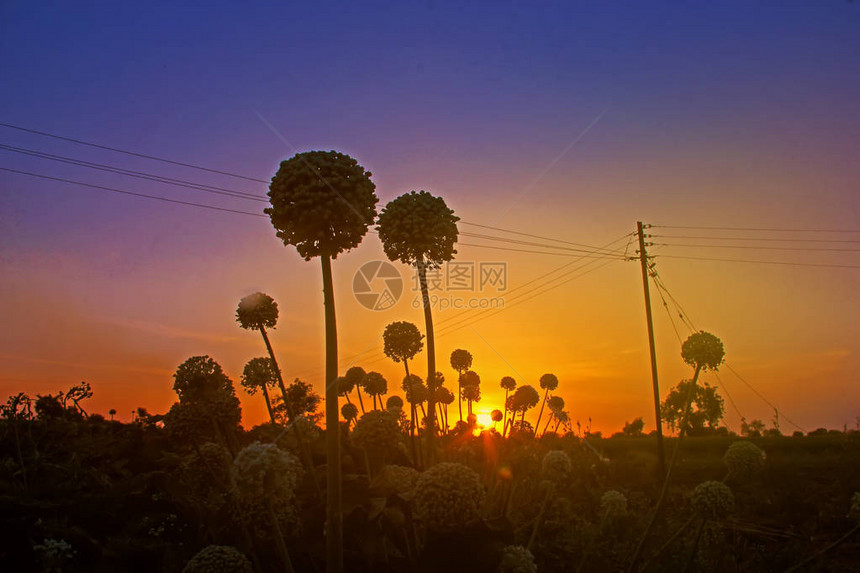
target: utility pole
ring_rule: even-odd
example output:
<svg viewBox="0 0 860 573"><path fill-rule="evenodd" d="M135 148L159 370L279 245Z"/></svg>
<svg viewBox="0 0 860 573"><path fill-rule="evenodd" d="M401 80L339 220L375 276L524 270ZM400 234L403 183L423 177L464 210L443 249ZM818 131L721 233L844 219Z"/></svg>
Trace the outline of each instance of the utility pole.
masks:
<svg viewBox="0 0 860 573"><path fill-rule="evenodd" d="M645 226L638 220L637 228L639 247L639 256L641 265L645 302L646 317L650 351L651 369L653 387L658 451L658 465L660 476L665 476L665 461L660 408L660 398L652 315L649 285L649 266L644 231Z"/></svg>

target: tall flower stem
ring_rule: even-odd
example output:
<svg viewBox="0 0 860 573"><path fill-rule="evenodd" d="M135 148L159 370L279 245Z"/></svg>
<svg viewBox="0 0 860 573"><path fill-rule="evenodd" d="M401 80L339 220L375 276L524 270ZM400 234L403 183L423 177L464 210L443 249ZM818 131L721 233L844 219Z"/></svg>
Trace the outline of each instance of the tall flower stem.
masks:
<svg viewBox="0 0 860 573"><path fill-rule="evenodd" d="M423 261L419 261L418 266L419 278L423 304L425 322L427 350L427 384L429 391L427 396L428 406L425 416L426 420L427 444L427 453L426 460L429 466L435 462L435 440L436 424L434 387L436 373L434 329L433 325L432 312L426 275L427 264Z"/></svg>
<svg viewBox="0 0 860 573"><path fill-rule="evenodd" d="M264 341L275 371L284 404L289 418L293 422L297 421L296 414L293 410L288 398L286 387L274 352L265 328L262 325L258 327ZM306 442L303 438L303 433L298 423L294 423L293 428L295 432L298 445L305 465L312 478L317 493L321 496L321 492L318 481L316 477L315 467Z"/></svg>
<svg viewBox="0 0 860 573"><path fill-rule="evenodd" d="M325 397L327 472L326 523L326 568L328 573L341 573L343 569L342 492L341 485L340 442L338 391L336 380L337 376L337 331L330 255L325 253L320 256L322 269L325 315L326 349L326 378Z"/></svg>

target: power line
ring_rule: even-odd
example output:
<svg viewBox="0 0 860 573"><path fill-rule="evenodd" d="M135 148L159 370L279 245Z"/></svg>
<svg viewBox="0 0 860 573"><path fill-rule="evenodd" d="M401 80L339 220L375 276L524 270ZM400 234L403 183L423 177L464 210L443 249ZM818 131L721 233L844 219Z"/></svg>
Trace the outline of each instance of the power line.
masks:
<svg viewBox="0 0 860 573"><path fill-rule="evenodd" d="M666 255L653 255L655 257L690 260L722 262L731 262L755 264L783 265L788 266L810 267L833 268L860 268L860 265L842 265L834 264L812 263L788 262L739 259L715 258Z"/></svg>
<svg viewBox="0 0 860 573"><path fill-rule="evenodd" d="M67 183L111 192L140 197L189 206L238 214L260 217L267 217L267 215L260 213L255 213L209 205L156 196L92 184L61 178L7 168L0 166L0 170L29 176L44 179Z"/></svg>
<svg viewBox="0 0 860 573"><path fill-rule="evenodd" d="M254 201L269 202L264 196L197 183L185 180L166 177L154 174L120 168L108 165L90 162L73 158L50 154L39 151L20 148L3 144L0 144L0 149L58 162L127 176L206 192Z"/></svg>
<svg viewBox="0 0 860 573"><path fill-rule="evenodd" d="M511 234L549 241L557 242L574 246L581 247L588 249L597 249L592 246L574 242L527 233L515 231L498 227L488 225L484 225L466 221L460 221L460 223L465 225L499 231Z"/></svg>
<svg viewBox="0 0 860 573"><path fill-rule="evenodd" d="M269 181L223 171L191 164L158 157L93 143L36 130L0 122L0 126L25 132L92 147L111 151L141 158L152 160L175 165L199 170L241 179L268 184Z"/></svg>
<svg viewBox="0 0 860 573"><path fill-rule="evenodd" d="M686 239L705 240L720 240L743 241L770 242L791 242L814 243L860 243L860 240L844 239L809 239L787 238L743 237L727 237L688 235L668 235L650 234L646 237L653 238Z"/></svg>
<svg viewBox="0 0 860 573"><path fill-rule="evenodd" d="M656 245L671 247L694 248L711 248L734 249L757 250L801 251L836 252L860 252L860 249L852 248L810 247L787 247L765 246L739 245L691 244L665 243L653 243Z"/></svg>
<svg viewBox="0 0 860 573"><path fill-rule="evenodd" d="M584 254L572 253L556 252L540 251L524 249L518 249L507 247L457 242L457 246L466 246L484 248L514 252L549 255L574 257L579 258L593 258L600 259L623 260L627 260L620 255L610 256L598 254Z"/></svg>
<svg viewBox="0 0 860 573"><path fill-rule="evenodd" d="M794 422L783 413L783 411L778 408L766 398L739 374L727 363L724 365L742 382L760 398L774 410L781 413L781 417L799 430L806 432L805 429Z"/></svg>
<svg viewBox="0 0 860 573"><path fill-rule="evenodd" d="M596 247L590 246L586 248L577 248L547 244L508 238L494 235L478 234L466 232L460 232L458 235L473 238L491 240L518 245L531 246L560 250L579 253L592 253L600 249ZM603 254L617 256L621 256L621 253L617 251L607 251Z"/></svg>
<svg viewBox="0 0 860 573"><path fill-rule="evenodd" d="M700 230L740 231L769 232L800 232L823 233L860 233L860 230L832 229L815 229L763 228L741 227L696 226L683 226L661 225L648 225L647 228L685 229Z"/></svg>

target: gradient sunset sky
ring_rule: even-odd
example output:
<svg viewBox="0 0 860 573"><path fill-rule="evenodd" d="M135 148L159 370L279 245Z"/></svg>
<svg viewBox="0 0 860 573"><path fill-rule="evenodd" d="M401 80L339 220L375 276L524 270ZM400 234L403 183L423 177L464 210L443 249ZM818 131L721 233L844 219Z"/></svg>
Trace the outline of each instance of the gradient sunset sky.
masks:
<svg viewBox="0 0 860 573"><path fill-rule="evenodd" d="M717 227L721 230L652 228L657 273L693 324L723 338L729 367L703 378L726 393L726 424L738 432L740 416L770 420L779 406L783 430L853 427L860 412L860 158L860 6L850 1L811 2L497 2L129 3L2 2L0 13L0 123L247 176L253 181L157 162L0 126L0 168L259 214L278 163L298 151L335 149L350 154L374 174L380 206L406 191L423 188L443 197L463 221L547 238L537 239L461 224L460 231L561 247L554 239L636 253L628 238L639 220L658 226ZM162 414L175 399L171 373L190 355L208 354L220 362L237 385L246 360L266 353L259 336L239 329L234 314L239 299L259 289L275 298L282 314L272 339L287 379L301 377L323 392L324 342L320 268L277 240L267 218L179 205L0 170L0 394L57 392L85 379L95 388L89 411L117 410L124 421L138 405ZM437 362L453 385L448 357L455 347L471 350L484 395L478 411L501 407L501 376L537 386L542 373L555 372L572 418L609 433L640 415L653 430L653 407L640 269L637 261L573 258L576 252L463 236L459 247L458 262L506 262L509 282L504 312L438 311ZM334 261L341 364L381 371L398 390L402 367L380 357L384 325L402 319L424 327L405 268L406 292L394 309L369 312L352 297L352 278L362 263L385 258L377 236L369 233L361 246ZM680 360L678 337L657 291L652 292L662 393L692 372ZM261 201L221 196L33 157L25 149L255 194ZM246 428L264 419L262 400L239 391ZM680 337L690 333L671 310ZM424 352L414 370L427 374Z"/></svg>

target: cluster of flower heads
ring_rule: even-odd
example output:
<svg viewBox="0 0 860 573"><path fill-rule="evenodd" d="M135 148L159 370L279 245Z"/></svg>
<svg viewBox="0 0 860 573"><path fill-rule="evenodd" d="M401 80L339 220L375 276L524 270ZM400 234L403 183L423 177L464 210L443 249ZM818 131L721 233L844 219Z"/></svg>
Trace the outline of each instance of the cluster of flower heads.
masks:
<svg viewBox="0 0 860 573"><path fill-rule="evenodd" d="M699 484L693 491L691 500L693 509L703 518L708 519L719 519L725 517L734 510L734 496L730 488L721 482L711 480Z"/></svg>
<svg viewBox="0 0 860 573"><path fill-rule="evenodd" d="M484 488L477 473L467 466L457 463L440 463L421 473L415 484L413 503L416 514L430 530L441 532L453 531L479 518L479 511L485 496Z"/></svg>
<svg viewBox="0 0 860 573"><path fill-rule="evenodd" d="M408 494L412 492L420 475L418 471L410 467L395 465L386 465L381 470L380 475L390 487L398 493L403 494Z"/></svg>
<svg viewBox="0 0 860 573"><path fill-rule="evenodd" d="M537 573L537 567L535 563L533 554L523 546L515 545L510 545L505 547L502 551L502 558L498 570L499 573Z"/></svg>
<svg viewBox="0 0 860 573"><path fill-rule="evenodd" d="M565 452L558 450L551 450L543 458L541 465L541 474L543 478L559 483L565 481L569 476L572 468L572 464L570 458Z"/></svg>
<svg viewBox="0 0 860 573"><path fill-rule="evenodd" d="M253 568L251 563L245 556L232 546L209 545L197 553L184 567L183 573L253 573Z"/></svg>
<svg viewBox="0 0 860 573"><path fill-rule="evenodd" d="M263 444L256 442L241 450L233 462L232 471L238 498L241 502L253 505L264 499L280 504L291 502L295 495L295 491L302 477L303 469L297 457L273 444Z"/></svg>
<svg viewBox="0 0 860 573"><path fill-rule="evenodd" d="M396 449L400 439L400 431L397 417L389 411L373 410L368 412L358 419L353 432L353 438L358 446L369 450L384 451Z"/></svg>
<svg viewBox="0 0 860 573"><path fill-rule="evenodd" d="M750 441L738 441L732 443L729 447L723 459L726 466L731 476L738 479L748 479L754 476L760 472L764 466L766 457L764 451Z"/></svg>
<svg viewBox="0 0 860 573"><path fill-rule="evenodd" d="M600 511L603 516L608 519L623 517L627 515L627 499L622 493L615 490L608 490L602 496L600 502Z"/></svg>

